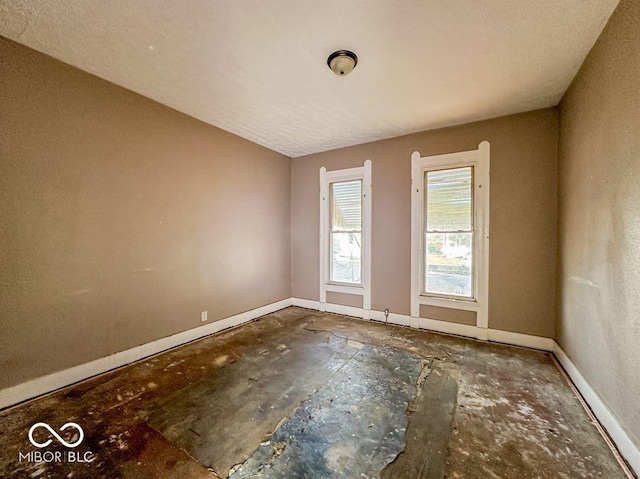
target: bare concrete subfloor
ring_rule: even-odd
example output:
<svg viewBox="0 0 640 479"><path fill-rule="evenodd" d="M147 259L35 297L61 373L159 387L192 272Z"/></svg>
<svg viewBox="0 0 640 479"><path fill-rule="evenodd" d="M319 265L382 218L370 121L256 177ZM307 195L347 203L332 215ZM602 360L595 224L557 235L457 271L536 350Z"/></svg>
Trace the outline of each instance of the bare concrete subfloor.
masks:
<svg viewBox="0 0 640 479"><path fill-rule="evenodd" d="M0 412L0 477L40 478L285 478L621 478L626 477L548 354L348 318L291 307L247 324L84 382L35 401ZM65 447L42 427L35 429L32 437L40 443L54 439L46 448L36 449L28 439L29 428L40 421L57 430L70 421L82 426L85 440L73 450ZM68 442L75 442L72 426L59 435ZM29 454L35 451L50 453L47 461Z"/></svg>

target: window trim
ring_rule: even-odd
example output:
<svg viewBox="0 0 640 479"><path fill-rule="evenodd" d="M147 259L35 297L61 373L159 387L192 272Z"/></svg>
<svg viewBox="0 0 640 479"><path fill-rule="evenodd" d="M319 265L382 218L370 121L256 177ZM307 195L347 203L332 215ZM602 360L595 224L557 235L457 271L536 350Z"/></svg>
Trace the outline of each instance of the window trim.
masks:
<svg viewBox="0 0 640 479"><path fill-rule="evenodd" d="M320 167L320 249L319 275L320 289L320 311L326 311L326 292L344 293L363 296L363 319L370 319L371 301L371 183L372 161L367 159L362 167L327 171L325 167ZM330 223L329 185L335 182L350 181L353 180L362 180L362 254L361 258L362 272L362 282L359 286L346 283L331 282L329 277L330 271Z"/></svg>
<svg viewBox="0 0 640 479"><path fill-rule="evenodd" d="M423 157L416 150L411 157L412 168L411 239L411 315L415 318L420 318L420 306L425 305L471 311L476 311L478 334L479 339L486 339L488 323L489 249L489 210L490 188L490 146L488 141L482 141L476 150ZM423 238L424 226L424 176L426 171L464 167L473 165L474 169L473 203L474 207L474 268L473 280L475 284L475 299L470 299L422 293L425 247Z"/></svg>

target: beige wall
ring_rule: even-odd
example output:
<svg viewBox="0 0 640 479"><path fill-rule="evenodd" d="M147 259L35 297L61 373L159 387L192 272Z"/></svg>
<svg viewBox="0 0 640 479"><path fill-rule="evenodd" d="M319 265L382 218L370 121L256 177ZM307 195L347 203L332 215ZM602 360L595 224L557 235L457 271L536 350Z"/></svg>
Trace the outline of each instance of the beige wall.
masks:
<svg viewBox="0 0 640 479"><path fill-rule="evenodd" d="M290 159L186 116L0 37L0 288L0 388L81 363L201 325L200 312L207 309L211 321L290 297Z"/></svg>
<svg viewBox="0 0 640 479"><path fill-rule="evenodd" d="M559 308L558 337L562 348L618 418L636 444L640 446L640 292L640 2L622 0L561 103L560 148L560 173Z"/></svg>
<svg viewBox="0 0 640 479"><path fill-rule="evenodd" d="M420 317L470 325L477 325L477 316L476 312L472 311L459 310L448 308L430 306L422 304L419 308Z"/></svg>
<svg viewBox="0 0 640 479"><path fill-rule="evenodd" d="M327 291L326 296L327 302L329 303L346 306L361 308L363 307L363 296L361 295L347 294L343 293L331 292Z"/></svg>
<svg viewBox="0 0 640 479"><path fill-rule="evenodd" d="M554 108L450 128L425 132L294 159L292 163L292 289L294 297L319 300L318 262L319 168L324 165L329 170L361 166L366 159L372 159L372 307L377 310L388 308L395 313L410 314L410 154L417 149L423 155L429 155L475 149L482 140L489 140L491 144L491 240L489 326L496 329L553 337L555 328L556 262L557 240L557 115Z"/></svg>

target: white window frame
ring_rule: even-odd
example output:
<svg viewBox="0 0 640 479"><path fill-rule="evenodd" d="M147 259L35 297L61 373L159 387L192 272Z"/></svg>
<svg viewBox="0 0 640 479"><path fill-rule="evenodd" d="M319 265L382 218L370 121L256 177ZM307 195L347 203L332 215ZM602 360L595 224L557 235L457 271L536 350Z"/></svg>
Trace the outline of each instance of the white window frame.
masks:
<svg viewBox="0 0 640 479"><path fill-rule="evenodd" d="M420 306L425 305L476 312L478 339L487 339L488 333L489 252L490 163L490 145L488 141L484 141L479 144L478 149L455 153L423 157L416 150L411 157L412 168L411 241L411 314L418 322L420 315ZM474 236L473 281L475 285L475 299L440 296L423 294L424 259L425 247L423 238L425 214L424 209L425 201L424 176L427 171L466 167L472 165L474 169L473 176L474 180L473 191Z"/></svg>
<svg viewBox="0 0 640 479"><path fill-rule="evenodd" d="M371 180L372 161L367 159L362 167L327 171L325 167L320 167L320 260L319 269L320 291L320 311L326 311L326 292L344 293L363 296L363 319L370 319L371 301ZM332 283L329 276L330 272L330 212L329 189L331 183L355 180L362 180L362 248L361 252L362 280L361 285L338 284Z"/></svg>

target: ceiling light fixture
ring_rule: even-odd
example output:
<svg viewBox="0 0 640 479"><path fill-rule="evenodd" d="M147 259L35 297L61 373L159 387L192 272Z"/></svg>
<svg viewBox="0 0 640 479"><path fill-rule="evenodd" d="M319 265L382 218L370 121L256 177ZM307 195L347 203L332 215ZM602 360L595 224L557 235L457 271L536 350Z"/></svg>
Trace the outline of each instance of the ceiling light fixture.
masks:
<svg viewBox="0 0 640 479"><path fill-rule="evenodd" d="M330 55L327 60L327 64L334 73L339 76L346 76L354 69L358 62L358 58L353 52L346 50L339 50Z"/></svg>

